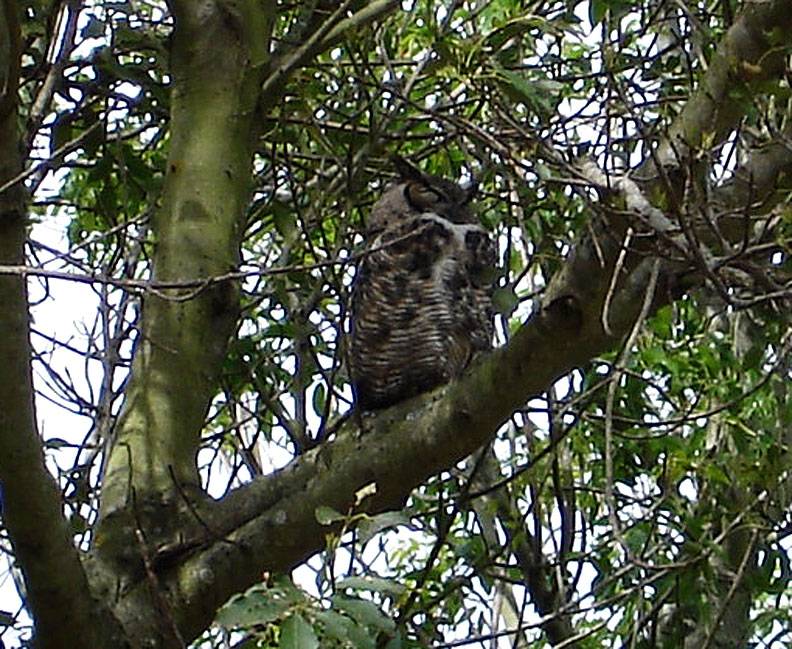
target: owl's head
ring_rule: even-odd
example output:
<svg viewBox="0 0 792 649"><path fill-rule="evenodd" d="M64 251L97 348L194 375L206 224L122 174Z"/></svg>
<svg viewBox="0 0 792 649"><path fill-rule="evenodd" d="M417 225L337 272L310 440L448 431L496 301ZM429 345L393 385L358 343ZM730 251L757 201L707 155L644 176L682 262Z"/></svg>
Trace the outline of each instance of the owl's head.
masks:
<svg viewBox="0 0 792 649"><path fill-rule="evenodd" d="M405 219L426 213L434 213L455 223L475 223L476 219L470 208L470 203L477 190L475 183L468 187L463 187L449 180L425 173L402 158L394 155L393 161L400 178L397 182L391 185L372 209L368 225L370 231L381 231L399 223Z"/></svg>

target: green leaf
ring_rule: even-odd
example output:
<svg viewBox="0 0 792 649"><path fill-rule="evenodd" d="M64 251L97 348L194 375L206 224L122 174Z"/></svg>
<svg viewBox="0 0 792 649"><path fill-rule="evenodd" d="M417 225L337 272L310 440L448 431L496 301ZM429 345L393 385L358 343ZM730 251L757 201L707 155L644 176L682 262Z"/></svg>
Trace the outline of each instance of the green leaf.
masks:
<svg viewBox="0 0 792 649"><path fill-rule="evenodd" d="M405 646L400 633L396 632L398 633L392 638L390 640L385 647L385 649L401 649Z"/></svg>
<svg viewBox="0 0 792 649"><path fill-rule="evenodd" d="M593 26L604 19L609 10L611 14L611 18L615 20L622 16L634 6L629 0L591 0L589 8L589 16Z"/></svg>
<svg viewBox="0 0 792 649"><path fill-rule="evenodd" d="M364 590L387 593L396 595L400 595L406 590L403 585L391 580L377 577L357 577L353 576L344 579L339 582L337 588L349 588L359 590Z"/></svg>
<svg viewBox="0 0 792 649"><path fill-rule="evenodd" d="M57 151L77 136L76 135L74 129L73 121L67 116L59 116L53 123L51 132L52 134L51 146L53 151Z"/></svg>
<svg viewBox="0 0 792 649"><path fill-rule="evenodd" d="M118 12L129 14L133 13L134 9L131 4L130 0L119 0L114 2L106 2L104 7L108 10L112 10Z"/></svg>
<svg viewBox="0 0 792 649"><path fill-rule="evenodd" d="M319 611L315 617L323 626L324 635L340 640L345 647L350 645L358 649L376 649L378 631L372 633L368 631L366 626L358 623L349 617L333 610Z"/></svg>
<svg viewBox="0 0 792 649"><path fill-rule="evenodd" d="M69 519L69 526L73 534L81 534L90 529L90 525L88 520L78 514L73 514Z"/></svg>
<svg viewBox="0 0 792 649"><path fill-rule="evenodd" d="M296 607L304 607L308 601L303 592L292 584L290 579L284 576L277 579L274 585L256 584L243 594L233 597L219 612L216 619L217 623L230 628L245 628L258 625L265 625L281 619L291 610Z"/></svg>
<svg viewBox="0 0 792 649"><path fill-rule="evenodd" d="M316 615L316 618L323 626L325 634L343 641L347 640L350 634L350 628L356 624L350 618L332 610L319 611Z"/></svg>
<svg viewBox="0 0 792 649"><path fill-rule="evenodd" d="M49 449L54 449L69 448L74 446L74 443L57 437L53 437L45 441L45 446Z"/></svg>
<svg viewBox="0 0 792 649"><path fill-rule="evenodd" d="M274 200L271 207L275 227L279 234L285 238L291 237L298 227L293 206L284 203L278 200Z"/></svg>
<svg viewBox="0 0 792 649"><path fill-rule="evenodd" d="M326 403L327 390L324 383L319 383L313 391L312 400L314 412L320 417L323 415Z"/></svg>
<svg viewBox="0 0 792 649"><path fill-rule="evenodd" d="M331 508L326 506L320 506L315 509L315 515L316 519L320 524L325 526L330 525L336 522L343 521L346 517L342 514Z"/></svg>
<svg viewBox="0 0 792 649"><path fill-rule="evenodd" d="M104 35L106 27L105 23L94 16L90 16L88 22L81 31L82 38L97 38Z"/></svg>
<svg viewBox="0 0 792 649"><path fill-rule="evenodd" d="M280 649L315 649L319 647L319 641L312 627L307 623L303 617L298 614L292 614L284 623L281 627L281 632L279 645Z"/></svg>
<svg viewBox="0 0 792 649"><path fill-rule="evenodd" d="M595 25L603 20L609 7L609 2L606 0L591 0L589 7L589 18L592 24Z"/></svg>
<svg viewBox="0 0 792 649"><path fill-rule="evenodd" d="M361 539L361 543L365 544L378 533L387 529L400 526L405 526L414 529L410 519L404 512L387 512L365 519L358 527L358 532Z"/></svg>
<svg viewBox="0 0 792 649"><path fill-rule="evenodd" d="M259 593L256 598L247 594L233 599L220 610L215 620L219 625L229 628L244 628L271 623L279 619L291 608L291 601L267 598L264 593Z"/></svg>
<svg viewBox="0 0 792 649"><path fill-rule="evenodd" d="M533 86L520 74L506 69L500 69L499 74L516 93L517 96L527 104L533 106L537 100L537 93Z"/></svg>
<svg viewBox="0 0 792 649"><path fill-rule="evenodd" d="M395 628L395 624L393 620L383 614L376 605L369 601L338 596L334 596L332 599L333 606L345 612L351 617L361 624L372 626L387 632L392 632Z"/></svg>
<svg viewBox="0 0 792 649"><path fill-rule="evenodd" d="M498 313L508 317L514 312L519 304L519 299L512 286L507 286L496 289L493 294L493 308Z"/></svg>
<svg viewBox="0 0 792 649"><path fill-rule="evenodd" d="M353 626L350 631L350 635L348 641L354 649L375 649L377 645L376 639L366 632L365 628L358 626Z"/></svg>

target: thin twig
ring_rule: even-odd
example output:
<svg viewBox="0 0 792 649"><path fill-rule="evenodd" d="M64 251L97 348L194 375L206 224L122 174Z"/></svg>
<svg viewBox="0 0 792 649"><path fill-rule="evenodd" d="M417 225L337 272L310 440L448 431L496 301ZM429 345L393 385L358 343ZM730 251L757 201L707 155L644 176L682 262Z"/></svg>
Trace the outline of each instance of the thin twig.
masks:
<svg viewBox="0 0 792 649"><path fill-rule="evenodd" d="M616 291L621 271L623 268L634 232L632 227L628 227L617 259L611 276L611 280L603 305L601 315L601 322L603 329L608 336L614 336L610 327L609 318L610 306Z"/></svg>
<svg viewBox="0 0 792 649"><path fill-rule="evenodd" d="M633 558L632 553L622 534L621 525L617 515L613 489L614 484L613 465L613 411L616 392L623 368L626 364L644 321L648 315L653 301L660 267L660 260L655 258L641 310L624 345L622 352L614 368L612 378L608 387L606 406L605 431L605 498L608 508L608 516L614 535L629 559Z"/></svg>
<svg viewBox="0 0 792 649"><path fill-rule="evenodd" d="M41 169L47 168L53 165L57 159L76 148L95 131L103 126L103 121L99 120L93 124L78 136L58 148L51 156L12 178L0 187L0 194L37 173Z"/></svg>
<svg viewBox="0 0 792 649"><path fill-rule="evenodd" d="M24 265L0 265L0 275L16 275L24 277L35 276L87 284L99 284L110 285L141 293L148 292L171 302L184 302L194 299L201 293L210 287L228 281L242 280L251 277L268 276L319 269L330 266L344 266L354 263L371 254L394 245L400 242L420 235L429 226L424 226L371 248L349 256L311 264L301 264L244 271L234 271L201 279L164 281L129 279L120 279L99 275L79 274ZM170 295L163 290L196 289L181 295Z"/></svg>

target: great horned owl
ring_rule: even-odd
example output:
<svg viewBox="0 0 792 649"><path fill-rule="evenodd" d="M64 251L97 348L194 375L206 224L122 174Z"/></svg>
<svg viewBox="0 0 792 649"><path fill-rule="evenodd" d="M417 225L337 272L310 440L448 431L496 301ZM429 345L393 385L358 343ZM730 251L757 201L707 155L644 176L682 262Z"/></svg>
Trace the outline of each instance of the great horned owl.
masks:
<svg viewBox="0 0 792 649"><path fill-rule="evenodd" d="M369 218L366 254L359 265L352 296L350 335L350 373L358 407L367 410L383 408L441 385L461 374L476 351L490 349L493 333L492 295L496 261L495 249L486 231L479 224L468 206L475 189L465 190L453 182L423 173L399 157L395 161L400 180L388 188L374 207Z"/></svg>

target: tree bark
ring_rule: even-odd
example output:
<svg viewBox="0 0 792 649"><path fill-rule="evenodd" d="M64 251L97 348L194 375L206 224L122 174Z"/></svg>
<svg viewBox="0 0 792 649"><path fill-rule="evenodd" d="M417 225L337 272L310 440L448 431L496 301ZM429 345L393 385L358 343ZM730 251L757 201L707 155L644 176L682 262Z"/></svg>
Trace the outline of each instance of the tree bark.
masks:
<svg viewBox="0 0 792 649"><path fill-rule="evenodd" d="M221 276L237 268L245 208L248 198L259 86L268 56L267 24L273 16L253 2L235 3L204 1L173 4L175 23L172 44L171 141L162 202L151 223L154 236L153 275L155 280L201 280ZM199 483L195 461L202 426L238 314L238 288L233 281L208 282L202 290L165 290L144 299L143 316L131 378L104 475L100 518L106 523L111 514L138 508L138 515L145 515L145 508L174 501L182 490L197 493ZM105 540L106 526L100 526L99 545Z"/></svg>
<svg viewBox="0 0 792 649"><path fill-rule="evenodd" d="M36 423L31 368L30 322L26 278L18 275L0 276L0 360L0 509L4 526L8 531L16 559L25 579L27 603L35 620L39 648L125 646L118 623L111 616L106 605L93 597L68 524L63 515L60 489L46 468ZM18 129L17 88L21 51L16 2L5 0L0 5L0 88L4 93L0 98L0 187L18 177L23 168L20 152L23 147ZM0 265L24 265L24 249L28 228L26 190L18 181L0 195Z"/></svg>
<svg viewBox="0 0 792 649"><path fill-rule="evenodd" d="M103 478L99 523L92 552L91 575L98 588L109 596L133 644L151 646L180 646L208 626L219 602L209 597L210 606L194 599L163 558L206 529L203 519L208 505L200 488L196 462L202 428L238 318L239 292L235 281L212 279L237 270L250 186L252 162L262 114L283 97L290 75L341 37L345 30L365 26L398 6L393 0L375 2L348 16L348 1L327 18L322 11L295 37L300 46L282 53L269 41L276 14L275 5L254 0L175 0L170 3L175 22L171 46L171 139L162 201L151 223L154 238L153 279L157 281L207 280L199 290L162 290L144 298L142 322L125 402L108 453ZM232 579L209 569L183 577L187 582ZM247 567L248 582L254 573Z"/></svg>

